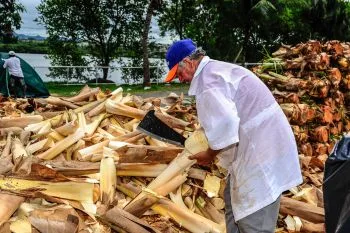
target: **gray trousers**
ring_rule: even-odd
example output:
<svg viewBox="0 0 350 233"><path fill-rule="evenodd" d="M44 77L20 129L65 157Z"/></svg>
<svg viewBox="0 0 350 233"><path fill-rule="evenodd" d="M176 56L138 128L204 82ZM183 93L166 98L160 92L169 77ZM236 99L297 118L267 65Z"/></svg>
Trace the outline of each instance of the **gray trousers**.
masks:
<svg viewBox="0 0 350 233"><path fill-rule="evenodd" d="M10 89L10 95L16 98L19 96L23 96L22 97L26 98L26 91L27 87L26 85L23 77L19 77L11 75L10 76L10 81L9 79ZM21 90L23 92L19 95L18 92L18 86Z"/></svg>
<svg viewBox="0 0 350 233"><path fill-rule="evenodd" d="M280 196L276 201L265 207L252 214L245 217L236 222L233 215L231 203L230 187L229 176L228 181L225 188L224 195L225 207L226 233L274 233L278 216L280 204Z"/></svg>

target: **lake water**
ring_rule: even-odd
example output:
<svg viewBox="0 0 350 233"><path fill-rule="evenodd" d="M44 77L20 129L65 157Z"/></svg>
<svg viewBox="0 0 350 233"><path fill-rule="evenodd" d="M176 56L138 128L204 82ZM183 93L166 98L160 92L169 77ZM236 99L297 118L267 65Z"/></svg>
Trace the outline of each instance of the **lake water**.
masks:
<svg viewBox="0 0 350 233"><path fill-rule="evenodd" d="M48 76L49 72L50 73L49 69L50 65L51 67L50 60L45 57L45 54L35 54L21 53L17 53L17 56L21 57L24 60L36 70L36 71L41 77L44 82L53 81L55 81ZM124 81L122 79L122 74L121 69L114 69L109 72L108 79L113 81L117 84L124 84ZM102 72L96 72L92 73L93 72L89 73L91 78L95 78L96 76L100 77L102 76ZM163 75L165 77L166 73L168 70L165 60L162 60L163 67L162 67L165 71ZM116 67L120 67L121 65L116 61L111 62L111 66ZM61 69L68 70L68 68L54 68L57 69ZM122 58L125 62L128 58ZM137 69L142 69L142 67L141 67ZM101 71L101 68L97 70ZM135 67L132 68L135 69Z"/></svg>

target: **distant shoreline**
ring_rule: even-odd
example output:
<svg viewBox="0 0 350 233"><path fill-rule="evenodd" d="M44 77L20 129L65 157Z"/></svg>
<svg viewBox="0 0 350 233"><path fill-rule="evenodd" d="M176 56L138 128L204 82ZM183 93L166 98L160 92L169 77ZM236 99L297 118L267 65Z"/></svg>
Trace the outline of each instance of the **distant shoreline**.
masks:
<svg viewBox="0 0 350 233"><path fill-rule="evenodd" d="M47 43L45 41L35 40L20 40L16 43L6 44L0 43L0 52L7 52L11 50L12 50L18 53L22 53L41 54L47 54L49 50Z"/></svg>

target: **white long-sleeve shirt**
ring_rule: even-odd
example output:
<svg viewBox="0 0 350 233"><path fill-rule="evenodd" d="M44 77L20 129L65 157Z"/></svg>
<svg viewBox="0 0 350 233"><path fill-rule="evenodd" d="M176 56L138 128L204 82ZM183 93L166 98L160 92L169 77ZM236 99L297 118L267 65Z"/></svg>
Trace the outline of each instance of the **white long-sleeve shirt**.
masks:
<svg viewBox="0 0 350 233"><path fill-rule="evenodd" d="M11 57L7 59L5 59L3 66L4 68L8 68L9 72L9 74L18 77L24 77L21 67L19 58L15 57Z"/></svg>
<svg viewBox="0 0 350 233"><path fill-rule="evenodd" d="M210 148L216 150L223 149L223 153L218 157L221 157L221 165L227 168L230 174L231 200L233 213L236 221L245 217L274 202L282 192L296 186L302 182L301 170L299 165L297 148L293 133L286 117L271 93L261 80L248 70L242 67L232 64L214 60L206 56L200 62L190 86L189 95L195 95L199 122L202 126L208 139Z"/></svg>

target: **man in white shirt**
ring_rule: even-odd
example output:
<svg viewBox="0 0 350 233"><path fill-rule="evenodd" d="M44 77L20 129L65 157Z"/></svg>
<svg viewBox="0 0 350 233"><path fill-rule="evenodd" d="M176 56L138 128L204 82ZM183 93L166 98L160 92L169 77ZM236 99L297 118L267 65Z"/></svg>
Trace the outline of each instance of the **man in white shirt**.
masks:
<svg viewBox="0 0 350 233"><path fill-rule="evenodd" d="M177 77L181 82L190 82L189 95L196 96L196 104L199 122L203 128L209 143L209 150L190 156L190 159L196 159L198 164L205 165L210 164L217 156L220 165L226 168L229 173L225 192L226 225L227 233L252 233L259 232L270 233L274 232L278 215L281 193L303 182L299 165L297 148L293 133L286 117L266 85L250 71L237 65L210 59L201 48L197 48L190 38L172 43L165 56L170 70L165 81L169 82Z"/></svg>
<svg viewBox="0 0 350 233"><path fill-rule="evenodd" d="M16 87L21 87L24 98L26 98L26 88L27 88L24 80L24 76L21 67L20 60L16 55L14 51L10 51L9 54L9 58L5 60L4 65L3 63L3 68L8 68L8 69L10 76L9 83L10 81L10 92L9 94L14 96L16 99L18 95L16 88L17 89Z"/></svg>

